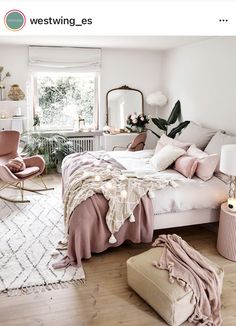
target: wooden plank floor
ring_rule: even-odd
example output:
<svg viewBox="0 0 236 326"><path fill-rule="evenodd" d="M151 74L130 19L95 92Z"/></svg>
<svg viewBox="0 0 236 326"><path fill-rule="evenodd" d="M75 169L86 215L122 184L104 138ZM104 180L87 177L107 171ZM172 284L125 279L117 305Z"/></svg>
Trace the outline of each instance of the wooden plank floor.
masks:
<svg viewBox="0 0 236 326"><path fill-rule="evenodd" d="M9 326L82 326L97 325L105 326L116 325L153 326L166 324L149 306L128 287L126 280L126 260L130 257L149 249L150 245L137 245L127 244L98 255L94 255L92 259L88 260L83 263L87 279L87 286L70 286L67 288L14 297L0 296L0 325ZM203 227L196 226L169 230L169 232L176 233L181 236L203 254L223 267L225 271L224 285L222 299L222 312L225 326L236 326L236 263L226 260L217 253L216 248L216 241L217 233ZM58 186L60 180L55 176L46 178L48 182L53 183ZM155 232L155 237L159 234L164 232Z"/></svg>

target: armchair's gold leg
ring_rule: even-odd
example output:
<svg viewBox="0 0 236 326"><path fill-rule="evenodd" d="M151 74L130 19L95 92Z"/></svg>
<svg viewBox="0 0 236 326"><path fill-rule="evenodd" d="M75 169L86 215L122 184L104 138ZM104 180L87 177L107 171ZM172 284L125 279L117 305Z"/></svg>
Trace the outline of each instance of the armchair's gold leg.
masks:
<svg viewBox="0 0 236 326"><path fill-rule="evenodd" d="M30 188L26 188L24 187L22 188L23 190L32 192L39 193L43 191L54 190L54 187L52 187L48 188L45 183L42 176L40 175L38 176L40 180L43 185L43 187L41 188L36 189ZM38 185L40 184L32 180L31 181L33 182Z"/></svg>
<svg viewBox="0 0 236 326"><path fill-rule="evenodd" d="M24 197L24 191L27 191L39 194L41 194L42 191L54 190L54 188L48 188L45 183L41 175L39 175L39 178L43 186L43 187L37 189L25 188L24 183L24 181L22 181L14 183L7 183L3 185L0 187L0 191L4 190L6 188L11 188L18 189L20 192L21 196L21 200L10 198L3 196L0 195L0 199L2 199L9 202L16 203L28 203L31 201L29 200L25 200ZM35 183L39 186L39 183L35 182L36 181L30 180Z"/></svg>
<svg viewBox="0 0 236 326"><path fill-rule="evenodd" d="M14 184L8 183L4 184L0 189L0 191L1 191L7 188L16 188L20 189L21 193L21 200L14 199L9 197L1 196L0 194L0 199L10 202L15 203L27 203L31 202L28 200L24 200L23 191L20 183L20 188L18 185L19 183Z"/></svg>

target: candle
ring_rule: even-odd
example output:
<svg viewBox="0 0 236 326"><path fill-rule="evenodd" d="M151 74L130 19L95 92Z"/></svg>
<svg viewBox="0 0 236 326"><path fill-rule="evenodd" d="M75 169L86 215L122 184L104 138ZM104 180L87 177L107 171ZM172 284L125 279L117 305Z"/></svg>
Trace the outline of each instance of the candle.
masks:
<svg viewBox="0 0 236 326"><path fill-rule="evenodd" d="M227 205L229 210L233 212L236 212L236 198L228 198L228 205Z"/></svg>

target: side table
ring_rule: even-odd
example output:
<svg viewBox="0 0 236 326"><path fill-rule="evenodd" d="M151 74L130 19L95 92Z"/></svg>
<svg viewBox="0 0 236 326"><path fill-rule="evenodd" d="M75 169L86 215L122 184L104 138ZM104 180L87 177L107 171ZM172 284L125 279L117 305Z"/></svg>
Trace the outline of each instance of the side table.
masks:
<svg viewBox="0 0 236 326"><path fill-rule="evenodd" d="M217 249L220 254L226 258L233 261L236 261L236 213L230 212L227 208L227 203L223 203L221 206L220 220L219 225L217 244Z"/></svg>

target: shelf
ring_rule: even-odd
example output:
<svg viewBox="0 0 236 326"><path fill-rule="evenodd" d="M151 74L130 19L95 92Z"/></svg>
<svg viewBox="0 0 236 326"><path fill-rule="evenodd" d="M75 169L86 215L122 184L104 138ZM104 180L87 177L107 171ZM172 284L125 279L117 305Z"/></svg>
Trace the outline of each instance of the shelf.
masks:
<svg viewBox="0 0 236 326"><path fill-rule="evenodd" d="M0 100L0 103L21 103L26 102L26 100L12 101L14 100Z"/></svg>
<svg viewBox="0 0 236 326"><path fill-rule="evenodd" d="M25 120L28 118L23 117L21 118L0 118L0 121L6 121L19 120Z"/></svg>

